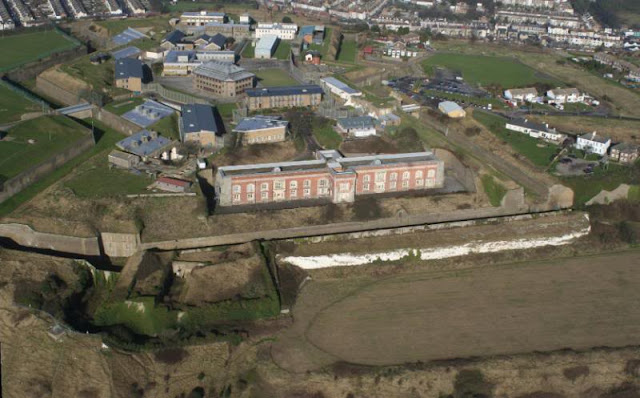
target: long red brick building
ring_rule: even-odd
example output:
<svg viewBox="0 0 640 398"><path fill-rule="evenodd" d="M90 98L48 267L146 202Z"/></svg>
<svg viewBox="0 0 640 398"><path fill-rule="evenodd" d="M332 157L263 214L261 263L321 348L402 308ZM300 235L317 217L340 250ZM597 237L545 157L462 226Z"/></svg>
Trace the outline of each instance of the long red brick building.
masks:
<svg viewBox="0 0 640 398"><path fill-rule="evenodd" d="M277 202L325 199L335 203L353 202L356 196L440 188L444 186L444 163L431 152L364 156L360 157L345 157L339 152L334 150L316 151L316 160L220 167L217 172L215 184L216 199L219 206L245 206Z"/></svg>

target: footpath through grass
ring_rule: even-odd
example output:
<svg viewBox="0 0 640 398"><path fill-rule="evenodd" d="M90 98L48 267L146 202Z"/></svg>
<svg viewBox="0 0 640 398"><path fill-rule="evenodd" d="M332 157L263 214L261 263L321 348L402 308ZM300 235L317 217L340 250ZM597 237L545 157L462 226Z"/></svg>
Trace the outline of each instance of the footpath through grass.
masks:
<svg viewBox="0 0 640 398"><path fill-rule="evenodd" d="M474 111L473 117L499 138L508 143L514 149L528 159L535 165L541 168L546 168L560 148L556 145L547 143L518 132L507 130L505 126L506 120L500 116L484 112Z"/></svg>
<svg viewBox="0 0 640 398"><path fill-rule="evenodd" d="M513 58L476 55L454 54L443 53L433 55L422 63L424 69L427 74L432 74L435 67L439 66L452 70L461 72L464 79L470 83L477 83L482 85L499 84L506 88L511 87L519 87L536 83L555 82L551 79L538 75L537 71Z"/></svg>
<svg viewBox="0 0 640 398"><path fill-rule="evenodd" d="M79 44L55 29L43 31L0 37L0 53L2 56L0 59L0 71L4 71L15 68L23 64L47 57L53 53L74 48Z"/></svg>
<svg viewBox="0 0 640 398"><path fill-rule="evenodd" d="M4 140L0 142L0 176L7 179L11 178L28 169L50 158L56 154L70 147L74 146L76 142L85 136L87 132L85 128L72 120L64 116L44 116L18 124L10 129Z"/></svg>
<svg viewBox="0 0 640 398"><path fill-rule="evenodd" d="M95 146L91 149L71 160L45 177L37 181L4 202L0 204L0 216L4 216L10 213L23 203L31 199L42 191L70 173L74 168L96 155L107 156L108 151L112 150L116 142L124 138L125 136L105 125L101 122L94 120L97 142ZM88 124L92 121L87 120Z"/></svg>

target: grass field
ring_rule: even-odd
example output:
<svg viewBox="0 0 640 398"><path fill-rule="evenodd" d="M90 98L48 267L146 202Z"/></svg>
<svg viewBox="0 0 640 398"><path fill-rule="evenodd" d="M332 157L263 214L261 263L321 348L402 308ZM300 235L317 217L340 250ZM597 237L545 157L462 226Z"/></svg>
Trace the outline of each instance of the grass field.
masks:
<svg viewBox="0 0 640 398"><path fill-rule="evenodd" d="M65 181L64 185L72 190L79 197L93 198L115 196L142 193L145 189L152 182L146 175L135 175L124 170L109 167L107 155L94 158L89 162L82 164L76 171L73 177Z"/></svg>
<svg viewBox="0 0 640 398"><path fill-rule="evenodd" d="M140 97L133 98L127 99L120 101L112 102L105 106L105 109L117 115L122 115L127 112L134 109L137 106L143 103L144 99Z"/></svg>
<svg viewBox="0 0 640 398"><path fill-rule="evenodd" d="M97 143L93 148L78 156L68 162L45 177L37 181L7 200L0 204L0 216L8 215L23 203L31 199L42 191L70 173L76 167L96 155L107 156L108 151L112 150L116 142L124 138L124 135L110 128L99 121L94 120L94 126L96 131ZM4 142L0 142L0 146L4 144Z"/></svg>
<svg viewBox="0 0 640 398"><path fill-rule="evenodd" d="M291 50L291 43L288 41L280 40L282 41L279 41L278 45L273 57L281 60L285 60L289 59Z"/></svg>
<svg viewBox="0 0 640 398"><path fill-rule="evenodd" d="M337 61L347 63L355 63L356 57L357 47L357 43L353 40L343 40L339 52L338 56Z"/></svg>
<svg viewBox="0 0 640 398"><path fill-rule="evenodd" d="M235 103L220 103L222 104L217 104L216 107L219 113L222 118L231 118L233 114L233 110L238 108L237 107L239 106Z"/></svg>
<svg viewBox="0 0 640 398"><path fill-rule="evenodd" d="M170 138L179 141L180 139L180 135L178 125L178 116L175 112L170 116L162 119L151 126L148 129L156 131L161 135L167 138Z"/></svg>
<svg viewBox="0 0 640 398"><path fill-rule="evenodd" d="M71 63L62 65L60 69L64 72L87 83L92 87L94 91L107 91L115 95L129 93L124 89L115 87L113 82L114 80L115 61L111 59L104 63L99 65L95 65L91 64L89 54L77 59Z"/></svg>
<svg viewBox="0 0 640 398"><path fill-rule="evenodd" d="M342 137L336 132L331 124L328 122L320 126L314 126L313 133L318 143L326 149L338 149L342 141Z"/></svg>
<svg viewBox="0 0 640 398"><path fill-rule="evenodd" d="M503 198L507 191L501 184L497 182L493 176L489 175L483 175L481 179L484 190L487 195L492 206L500 206Z"/></svg>
<svg viewBox="0 0 640 398"><path fill-rule="evenodd" d="M281 69L277 68L271 69L265 69L257 71L255 73L261 85L266 87L294 85L299 84L296 80L291 77L287 72Z"/></svg>
<svg viewBox="0 0 640 398"><path fill-rule="evenodd" d="M630 184L640 184L640 164L636 163L633 167L619 165L614 163L610 163L607 170L603 170L601 167L597 167L594 173L588 176L568 177L562 178L562 184L571 188L574 192L574 206L581 206L596 195L602 190L613 190L623 183Z"/></svg>
<svg viewBox="0 0 640 398"><path fill-rule="evenodd" d="M69 118L61 116L47 116L30 120L17 125L9 130L6 138L0 144L0 174L4 178L11 178L23 171L44 161L63 150L72 146L88 132L84 128ZM28 143L29 140L35 140L33 144Z"/></svg>
<svg viewBox="0 0 640 398"><path fill-rule="evenodd" d="M636 287L640 279L635 267L640 260L640 251L614 254L502 265L451 271L426 270L406 275L392 276L365 284L349 280L332 281L324 284L353 285L352 289L340 295L334 295L329 307L316 309L316 314L309 324L305 335L312 344L337 360L368 365L383 365L442 359L461 358L574 348L584 349L596 346L623 346L637 343L637 331L640 326L640 314L633 309L640 292ZM307 292L314 289L307 286L297 301L304 302ZM322 286L326 292L330 287Z"/></svg>
<svg viewBox="0 0 640 398"><path fill-rule="evenodd" d="M255 56L255 45L254 47L252 43L247 43L241 54L243 58L254 58Z"/></svg>
<svg viewBox="0 0 640 398"><path fill-rule="evenodd" d="M4 85L0 85L0 123L7 123L20 120L22 114L29 112L36 112L41 110L40 106L30 101L6 87Z"/></svg>
<svg viewBox="0 0 640 398"><path fill-rule="evenodd" d="M533 84L539 82L548 82L552 80L541 76L533 69L521 63L515 58L473 55L457 54L435 54L423 62L422 64L427 74L432 74L434 67L438 66L461 72L465 80L470 83L477 83L482 85L499 84L506 88L509 87L519 87Z"/></svg>
<svg viewBox="0 0 640 398"><path fill-rule="evenodd" d="M533 138L521 133L510 131L505 128L506 119L495 115L482 112L474 112L473 117L499 138L511 145L515 150L527 158L535 165L539 167L544 168L548 166L559 148L555 145L546 143L544 141Z"/></svg>
<svg viewBox="0 0 640 398"><path fill-rule="evenodd" d="M0 62L0 71L11 69L25 63L31 62L47 56L52 53L73 48L78 45L67 37L55 30L46 31L14 35L0 38L0 53L4 54Z"/></svg>

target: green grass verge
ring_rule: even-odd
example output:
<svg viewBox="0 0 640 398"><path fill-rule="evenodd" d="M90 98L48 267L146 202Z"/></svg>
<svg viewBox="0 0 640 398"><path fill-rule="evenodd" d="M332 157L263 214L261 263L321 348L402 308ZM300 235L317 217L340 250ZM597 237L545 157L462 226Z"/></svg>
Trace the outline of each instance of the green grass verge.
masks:
<svg viewBox="0 0 640 398"><path fill-rule="evenodd" d="M244 50L243 48L242 54L241 54L243 58L254 58L255 56L255 47L252 42L250 42L246 44Z"/></svg>
<svg viewBox="0 0 640 398"><path fill-rule="evenodd" d="M574 205L580 207L596 195L602 190L612 190L616 188L621 184L637 185L629 194L630 199L637 197L639 195L637 186L640 182L640 163L630 166L626 166L610 163L607 169L596 167L593 174L587 176L565 177L561 179L563 184L571 188L574 192Z"/></svg>
<svg viewBox="0 0 640 398"><path fill-rule="evenodd" d="M167 138L173 139L179 141L180 137L178 126L178 116L175 112L172 115L164 118L152 125L147 129L151 130L156 131L161 135Z"/></svg>
<svg viewBox="0 0 640 398"><path fill-rule="evenodd" d="M483 124L489 130L498 137L509 144L518 152L527 158L535 165L541 168L545 168L548 166L559 149L557 145L550 144L521 133L508 130L505 127L506 119L499 116L483 112L475 111L473 114L474 119Z"/></svg>
<svg viewBox="0 0 640 398"><path fill-rule="evenodd" d="M0 58L0 71L8 70L29 62L35 61L48 56L53 53L70 49L75 48L78 44L68 37L56 30L43 31L9 36L0 38L0 53L4 55Z"/></svg>
<svg viewBox="0 0 640 398"><path fill-rule="evenodd" d="M117 115L122 115L132 110L137 106L142 104L144 102L144 98L140 97L136 97L127 99L120 101L112 102L105 106L106 110Z"/></svg>
<svg viewBox="0 0 640 398"><path fill-rule="evenodd" d="M310 50L319 51L321 54L322 58L325 58L329 50L332 31L332 28L326 27L325 25L325 36L322 45L312 44L310 44L309 48Z"/></svg>
<svg viewBox="0 0 640 398"><path fill-rule="evenodd" d="M357 46L355 40L344 40L343 38L338 56L337 61L347 63L355 63L356 58Z"/></svg>
<svg viewBox="0 0 640 398"><path fill-rule="evenodd" d="M279 42L276 50L273 57L281 60L285 60L289 59L290 54L291 50L291 43L288 41L280 40Z"/></svg>
<svg viewBox="0 0 640 398"><path fill-rule="evenodd" d="M640 201L640 185L632 185L629 190L628 195L628 199L636 202Z"/></svg>
<svg viewBox="0 0 640 398"><path fill-rule="evenodd" d="M111 19L97 22L95 23L107 29L110 35L118 34L130 27L133 28L151 28L154 32L158 33L163 30L169 31L172 29L169 23L170 15L159 16L146 18L137 18Z"/></svg>
<svg viewBox="0 0 640 398"><path fill-rule="evenodd" d="M115 196L131 194L143 193L145 189L152 181L146 175L135 175L127 171L115 168L110 168L106 154L104 156L95 158L94 161L88 162L80 166L71 179L65 181L64 185L72 190L78 197L93 198Z"/></svg>
<svg viewBox="0 0 640 398"><path fill-rule="evenodd" d="M256 76L262 85L266 87L282 86L295 85L299 84L296 80L291 77L285 70L277 68L268 69L260 70L255 72Z"/></svg>
<svg viewBox="0 0 640 398"><path fill-rule="evenodd" d="M434 67L438 66L461 72L465 80L470 83L478 83L482 85L499 84L505 87L516 87L530 85L539 82L554 82L553 80L537 75L537 71L530 67L521 63L514 59L506 57L483 56L479 55L451 54L435 54L422 63L426 73L432 74Z"/></svg>
<svg viewBox="0 0 640 398"><path fill-rule="evenodd" d="M29 112L36 112L41 110L40 106L30 101L21 95L3 85L0 85L0 123L8 123L21 120L22 114Z"/></svg>
<svg viewBox="0 0 640 398"><path fill-rule="evenodd" d="M314 126L313 133L318 143L326 149L338 149L342 141L342 137L334 130L333 126L329 121L325 121L322 125Z"/></svg>
<svg viewBox="0 0 640 398"><path fill-rule="evenodd" d="M70 173L76 167L96 155L106 156L108 151L112 150L116 142L124 138L125 136L96 120L94 124L96 132L96 136L98 140L96 146L66 163L62 166L43 178L30 185L4 202L0 204L0 216L4 216L10 213L23 203L31 199L42 191Z"/></svg>
<svg viewBox="0 0 640 398"><path fill-rule="evenodd" d="M217 104L216 107L221 117L227 119L227 118L231 118L233 115L233 110L238 108L238 105L235 103L220 103L222 104Z"/></svg>
<svg viewBox="0 0 640 398"><path fill-rule="evenodd" d="M501 202L507 191L506 188L496 181L493 176L485 174L481 179L485 193L486 193L492 206L497 207L501 205Z"/></svg>
<svg viewBox="0 0 640 398"><path fill-rule="evenodd" d="M94 313L94 323L98 326L123 325L138 334L150 336L156 335L162 331L170 328L177 322L177 311L170 312L167 307L155 305L154 298L149 297L141 298L133 299L128 302L105 303Z"/></svg>
<svg viewBox="0 0 640 398"><path fill-rule="evenodd" d="M101 92L106 91L114 95L131 93L128 90L120 88L114 87L115 60L111 59L99 65L93 65L90 61L90 55L86 55L75 60L71 63L62 65L60 69L64 72L87 83L93 90Z"/></svg>
<svg viewBox="0 0 640 398"><path fill-rule="evenodd" d="M69 118L62 116L45 116L21 123L11 128L8 132L7 136L0 144L0 175L7 179L11 178L28 169L50 158L56 154L72 146L87 134L86 129ZM28 143L31 139L35 143Z"/></svg>

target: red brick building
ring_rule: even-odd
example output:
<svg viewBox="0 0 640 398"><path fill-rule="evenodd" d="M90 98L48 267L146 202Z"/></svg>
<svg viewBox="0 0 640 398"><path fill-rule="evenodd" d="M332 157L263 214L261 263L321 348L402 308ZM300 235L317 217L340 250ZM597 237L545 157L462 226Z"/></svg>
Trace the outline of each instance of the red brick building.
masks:
<svg viewBox="0 0 640 398"><path fill-rule="evenodd" d="M323 199L336 203L353 202L358 195L365 195L441 188L444 183L444 163L429 152L387 155L377 155L346 158L336 151L317 151L315 160L292 162L220 167L217 172L215 186L217 203L221 206L251 205L275 202Z"/></svg>

